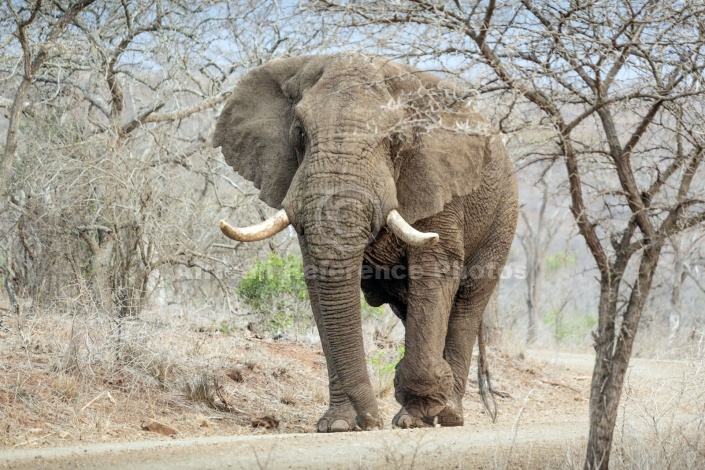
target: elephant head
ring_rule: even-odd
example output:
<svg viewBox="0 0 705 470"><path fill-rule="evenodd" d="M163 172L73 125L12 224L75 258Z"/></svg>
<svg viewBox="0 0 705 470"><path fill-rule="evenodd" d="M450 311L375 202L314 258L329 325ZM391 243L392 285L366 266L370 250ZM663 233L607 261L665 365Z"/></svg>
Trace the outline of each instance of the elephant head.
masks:
<svg viewBox="0 0 705 470"><path fill-rule="evenodd" d="M217 122L213 146L220 146L228 164L260 190L260 198L271 207L281 209L274 217L256 226L239 230L221 221L221 229L230 238L250 242L271 236L291 224L298 234L308 274L315 271L316 281L308 284L312 300L319 311L321 336L327 338L331 361L359 417L371 417L367 425L373 425L377 412L366 370L360 321L360 280L358 275L364 252L380 230L390 229L401 241L414 246L430 246L438 240L437 234L416 231L411 224L440 212L452 198L469 194L479 184L487 140L475 137L486 129L486 123L468 108L458 90L433 75L374 56L358 53L278 59L252 70L241 79Z"/></svg>

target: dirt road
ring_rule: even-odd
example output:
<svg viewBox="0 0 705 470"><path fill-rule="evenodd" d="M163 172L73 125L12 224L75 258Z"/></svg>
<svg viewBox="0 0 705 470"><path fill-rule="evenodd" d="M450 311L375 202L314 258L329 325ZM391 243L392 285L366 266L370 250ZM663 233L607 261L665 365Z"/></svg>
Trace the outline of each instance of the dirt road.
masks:
<svg viewBox="0 0 705 470"><path fill-rule="evenodd" d="M507 407L494 425L485 417L470 417L464 428L443 428L416 430L384 430L375 432L329 435L307 434L281 434L100 444L61 448L0 451L0 468L98 468L121 469L171 468L178 469L263 468L503 468L509 467L532 468L563 467L573 459L580 460L587 431L587 412L586 393L594 358L588 355L531 351L526 354L526 360L545 368L563 373L560 380L537 379L537 386L521 397L514 397L515 407ZM631 366L630 387L634 390L657 381L663 383L683 377L683 363L635 359ZM555 388L563 389L575 398L551 401ZM546 384L546 390L541 394L539 384Z"/></svg>

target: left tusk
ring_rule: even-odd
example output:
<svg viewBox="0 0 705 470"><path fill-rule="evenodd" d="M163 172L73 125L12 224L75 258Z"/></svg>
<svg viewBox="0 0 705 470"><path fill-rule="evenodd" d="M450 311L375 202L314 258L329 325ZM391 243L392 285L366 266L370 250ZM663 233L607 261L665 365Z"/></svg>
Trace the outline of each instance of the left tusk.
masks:
<svg viewBox="0 0 705 470"><path fill-rule="evenodd" d="M223 234L229 238L237 241L246 242L250 242L259 241L270 237L284 230L290 223L286 212L283 208L273 216L258 224L249 227L241 228L233 227L223 220L220 221L220 228Z"/></svg>
<svg viewBox="0 0 705 470"><path fill-rule="evenodd" d="M387 217L387 224L396 236L410 245L417 247L427 247L435 245L439 240L439 234L432 232L420 232L407 223L397 210L391 210Z"/></svg>

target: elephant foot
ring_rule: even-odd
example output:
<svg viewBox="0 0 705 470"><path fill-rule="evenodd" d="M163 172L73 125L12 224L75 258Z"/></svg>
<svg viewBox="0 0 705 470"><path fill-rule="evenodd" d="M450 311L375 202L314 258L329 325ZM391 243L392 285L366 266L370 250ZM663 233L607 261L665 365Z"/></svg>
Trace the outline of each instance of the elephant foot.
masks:
<svg viewBox="0 0 705 470"><path fill-rule="evenodd" d="M462 408L457 406L449 401L443 408L437 405L427 406L422 399L415 399L400 410L395 417L393 421L393 425L404 428L425 427L438 425L445 427L462 426L464 423Z"/></svg>
<svg viewBox="0 0 705 470"><path fill-rule="evenodd" d="M458 407L448 403L444 409L436 416L437 423L444 427L463 426L464 422L462 407Z"/></svg>
<svg viewBox="0 0 705 470"><path fill-rule="evenodd" d="M381 429L381 421L368 413L364 418L359 416L351 405L350 406L331 407L319 420L317 424L317 431L321 433L355 431Z"/></svg>
<svg viewBox="0 0 705 470"><path fill-rule="evenodd" d="M363 417L357 416L356 421L357 427L363 430L375 430L382 429L382 424L381 420L377 417L375 417L368 413L368 414Z"/></svg>
<svg viewBox="0 0 705 470"><path fill-rule="evenodd" d="M425 421L421 419L411 415L403 406L397 413L394 417L392 421L392 426L404 429L421 428L426 427L430 427L431 425L426 423Z"/></svg>
<svg viewBox="0 0 705 470"><path fill-rule="evenodd" d="M357 431L361 429L357 423L357 414L351 405L346 407L341 407L329 408L327 412L320 418L317 424L317 431L321 433Z"/></svg>

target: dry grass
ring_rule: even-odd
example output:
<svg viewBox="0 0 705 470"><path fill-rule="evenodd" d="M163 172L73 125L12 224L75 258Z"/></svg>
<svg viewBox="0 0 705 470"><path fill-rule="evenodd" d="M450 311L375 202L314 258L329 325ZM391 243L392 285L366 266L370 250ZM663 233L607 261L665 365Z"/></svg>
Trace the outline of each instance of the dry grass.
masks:
<svg viewBox="0 0 705 470"><path fill-rule="evenodd" d="M635 469L698 469L705 468L705 354L700 350L681 354L681 359L677 362L672 362L672 371L668 377L657 377L646 379L630 379L625 388L620 419L616 431L616 440L613 451L615 464L620 468Z"/></svg>
<svg viewBox="0 0 705 470"><path fill-rule="evenodd" d="M15 322L19 326L0 332L2 367L0 373L0 445L22 447L67 445L71 443L163 438L141 430L140 423L146 419L154 419L179 429L179 437L272 432L251 426L253 417L273 416L285 423L287 432L313 432L318 419L327 409L328 389L325 362L319 345L257 338L251 331L232 328L226 333L210 327L221 318L206 319L176 311L161 311L116 323L112 318L87 310L78 313L36 312ZM393 367L400 354L393 340L378 344L372 341L374 326L366 326L370 373L380 399L380 409L387 426L398 407L393 397ZM520 357L496 356L492 359L496 389L510 392L511 397L500 401L508 420L527 386L546 376L539 365L529 364ZM469 422L488 420L477 396L475 383L468 386L466 415ZM538 384L542 391L534 395L540 400L555 400L555 387ZM558 399L573 406L575 393L567 389ZM536 408L529 410L530 419L537 419L541 404L535 401Z"/></svg>
<svg viewBox="0 0 705 470"><path fill-rule="evenodd" d="M2 364L0 371L0 445L8 447L62 446L76 443L169 438L142 431L140 425L145 419L155 419L179 430L178 437L269 433L277 430L251 426L253 418L274 417L283 424L276 429L291 432L313 432L316 421L327 408L328 390L326 368L320 345L257 338L252 332L233 328L226 333L207 326L218 321L176 312L161 311L117 324L112 319L95 313L69 314L36 311L0 333ZM627 419L621 421L613 459L622 468L697 468L692 462L702 462L705 404L702 356L689 362L679 387L664 389L658 380L648 384L630 382L624 399ZM587 414L588 384L583 373L527 359L522 351L507 350L504 354L489 350L494 389L500 392L498 426L512 426L519 416L518 428L561 421L582 424ZM393 342L375 344L371 333L366 335L370 374L380 399L380 410L386 426L399 408L393 397L393 365L400 355ZM464 402L466 424L471 427L490 423L477 393L474 365ZM540 459L550 467L580 468L584 451L580 446L557 449L560 459ZM496 467L519 463L529 450L518 447L510 462L498 454ZM663 396L672 396L668 407L663 407ZM653 437L640 438L642 430L650 431Z"/></svg>
<svg viewBox="0 0 705 470"><path fill-rule="evenodd" d="M310 431L318 416L324 412L328 402L324 360L317 345L304 344L288 345L257 339L248 330L223 334L214 329L198 327L204 320L183 315L146 314L139 319L129 319L118 326L111 318L96 313L68 314L36 312L20 319L20 326L0 331L2 365L0 372L0 446L23 447L117 440L135 440L160 437L141 430L139 424L148 417L177 426L182 437L262 432L251 428L251 417L270 414L280 416L292 431Z"/></svg>

